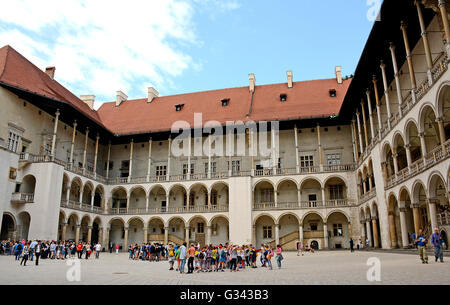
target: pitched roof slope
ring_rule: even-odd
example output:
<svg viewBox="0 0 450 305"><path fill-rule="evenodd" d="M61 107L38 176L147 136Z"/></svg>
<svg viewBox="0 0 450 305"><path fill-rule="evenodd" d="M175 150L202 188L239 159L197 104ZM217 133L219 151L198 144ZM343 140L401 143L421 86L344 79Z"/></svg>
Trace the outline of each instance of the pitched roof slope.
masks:
<svg viewBox="0 0 450 305"><path fill-rule="evenodd" d="M335 79L324 79L311 81L295 82L293 88L288 89L287 83L257 86L252 100L252 95L248 87L243 87L185 94L155 98L149 105L147 99L129 100L124 102L117 108L115 102L105 103L99 108L98 113L103 123L115 134L123 135L165 131L171 130L173 123L180 121L187 121L190 126L194 126L194 113L202 113L203 124L208 121L217 121L223 125L230 121L262 121L302 119L324 117L337 115L339 111L351 80L345 80L343 84L338 85ZM335 89L338 94L335 98L330 97L329 89ZM224 99L230 99L229 105L223 108L220 102ZM280 102L280 94L287 94L287 102ZM175 109L175 105L185 105L179 113Z"/></svg>
<svg viewBox="0 0 450 305"><path fill-rule="evenodd" d="M14 87L52 99L67 103L69 104L100 125L102 124L96 111L90 109L89 106L55 80L50 78L48 75L33 64L9 45L0 48L0 82L10 86Z"/></svg>

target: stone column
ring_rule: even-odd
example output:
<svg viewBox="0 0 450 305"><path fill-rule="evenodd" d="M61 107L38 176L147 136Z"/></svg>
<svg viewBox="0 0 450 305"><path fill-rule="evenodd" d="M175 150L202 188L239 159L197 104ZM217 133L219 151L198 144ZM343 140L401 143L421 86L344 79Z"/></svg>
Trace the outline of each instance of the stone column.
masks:
<svg viewBox="0 0 450 305"><path fill-rule="evenodd" d="M211 226L207 226L207 230L206 239L205 241L206 245L210 245L211 243L212 228Z"/></svg>
<svg viewBox="0 0 450 305"><path fill-rule="evenodd" d="M391 124L390 120L392 116L390 103L389 92L389 87L387 82L386 71L386 67L383 60L381 60L381 64L380 66L382 73L383 85L384 89L384 93L386 104L388 118L388 122L387 122L389 130L391 129Z"/></svg>
<svg viewBox="0 0 450 305"><path fill-rule="evenodd" d="M99 142L99 138L100 140L99 134L97 134L96 139L95 149L94 164L94 169L93 167L94 174L95 179L97 176L97 166L98 154Z"/></svg>
<svg viewBox="0 0 450 305"><path fill-rule="evenodd" d="M253 177L255 174L255 159L256 155L255 144L254 139L255 141L254 134L254 130L252 129L250 129L250 143L251 161L251 176ZM298 155L298 152L297 153Z"/></svg>
<svg viewBox="0 0 450 305"><path fill-rule="evenodd" d="M211 179L211 165L212 161L211 150L212 141L211 143L211 133L208 137L208 174L207 172L208 176L208 179Z"/></svg>
<svg viewBox="0 0 450 305"><path fill-rule="evenodd" d="M379 233L377 223L377 217L373 216L375 217L372 217L373 237L374 235L374 247L376 248L380 248L379 235Z"/></svg>
<svg viewBox="0 0 450 305"><path fill-rule="evenodd" d="M52 140L51 155L51 160L53 161L55 160L56 150L56 143L57 131L59 119L60 114L59 109L56 111L55 118L54 127L54 131Z"/></svg>
<svg viewBox="0 0 450 305"><path fill-rule="evenodd" d="M421 34L424 46L425 54L427 65L428 70L427 71L428 81L431 86L433 82L432 75L432 71L433 63L432 56L429 43L426 29L422 11L421 2L423 1L417 0L415 2L417 8L419 21L421 30Z"/></svg>
<svg viewBox="0 0 450 305"><path fill-rule="evenodd" d="M448 18L448 15L446 7L446 1L444 0L439 0L439 6L443 22L446 40L446 46L447 54L450 58L450 26Z"/></svg>
<svg viewBox="0 0 450 305"><path fill-rule="evenodd" d="M84 147L83 158L83 162L82 166L83 174L85 174L86 168L86 164L87 150L89 130L89 127L87 127L86 130L85 142Z"/></svg>
<svg viewBox="0 0 450 305"><path fill-rule="evenodd" d="M445 151L446 135L444 125L444 118L442 117L440 117L436 119L436 121L438 124L440 140L442 148L442 152L444 153Z"/></svg>
<svg viewBox="0 0 450 305"><path fill-rule="evenodd" d="M375 97L377 110L378 125L378 129L379 135L378 134L380 141L382 138L382 130L383 126L382 125L381 108L381 104L378 92L377 80L376 76L373 76L373 81Z"/></svg>
<svg viewBox="0 0 450 305"><path fill-rule="evenodd" d="M366 225L367 237L369 240L369 246L373 246L372 235L372 227L370 223L370 217L368 218L366 218Z"/></svg>
<svg viewBox="0 0 450 305"><path fill-rule="evenodd" d="M146 197L146 211L148 214L149 208L150 195L149 193Z"/></svg>
<svg viewBox="0 0 450 305"><path fill-rule="evenodd" d="M361 227L361 240L365 246L365 242L367 237L366 238L365 225L365 221L360 221Z"/></svg>
<svg viewBox="0 0 450 305"><path fill-rule="evenodd" d="M68 224L67 222L63 222L62 225L62 227L61 240L64 241L66 240L66 235Z"/></svg>
<svg viewBox="0 0 450 305"><path fill-rule="evenodd" d="M360 151L362 155L364 151L363 145L362 134L360 119L360 114L358 110L357 110L356 114L357 118L357 123L358 129L359 139Z"/></svg>
<svg viewBox="0 0 450 305"><path fill-rule="evenodd" d="M395 221L395 216L394 212L390 211L388 214L389 224L390 233L391 243L391 247L393 248L397 248L398 244L397 243L397 239Z"/></svg>
<svg viewBox="0 0 450 305"><path fill-rule="evenodd" d="M402 207L398 210L400 210L400 220L402 236L402 242L403 248L407 248L409 246L409 242L407 229L406 218L406 207Z"/></svg>
<svg viewBox="0 0 450 305"><path fill-rule="evenodd" d="M395 52L395 46L392 42L390 45L390 49L393 63L393 66L395 78L397 93L398 105L399 117L403 116L402 115L402 111L401 107L403 100L401 89L399 76L400 76L397 62Z"/></svg>
<svg viewBox="0 0 450 305"><path fill-rule="evenodd" d="M103 237L104 238L103 240L103 244L106 250L107 249L109 248L110 236L109 237L110 233L110 229L112 229L108 226L109 227L106 227L104 231L105 231L105 233Z"/></svg>
<svg viewBox="0 0 450 305"><path fill-rule="evenodd" d="M418 234L420 229L421 229L420 225L421 226L420 214L419 210L420 204L418 203L412 203L411 206L413 208L413 212L414 226L416 237Z"/></svg>
<svg viewBox="0 0 450 305"><path fill-rule="evenodd" d="M365 137L366 149L369 145L369 141L367 127L367 123L365 111L364 102L362 99L361 103L362 113L363 121L364 133Z"/></svg>
<svg viewBox="0 0 450 305"><path fill-rule="evenodd" d="M130 151L129 166L129 170L128 183L130 183L132 179L132 174L133 162L134 144L134 139L132 139L130 145Z"/></svg>
<svg viewBox="0 0 450 305"><path fill-rule="evenodd" d="M93 212L94 206L95 192L96 191L94 191L91 196L91 209Z"/></svg>
<svg viewBox="0 0 450 305"><path fill-rule="evenodd" d="M75 242L78 243L80 240L80 231L81 225L78 224L74 227L76 227Z"/></svg>
<svg viewBox="0 0 450 305"><path fill-rule="evenodd" d="M421 145L422 154L422 158L426 158L425 157L427 153L425 138L425 133L423 132L419 132L420 141Z"/></svg>
<svg viewBox="0 0 450 305"><path fill-rule="evenodd" d="M302 248L304 248L303 240L304 238L303 228L303 224L300 224L299 227L299 238L301 245Z"/></svg>
<svg viewBox="0 0 450 305"><path fill-rule="evenodd" d="M322 200L323 207L327 206L326 205L326 197L325 188L321 188Z"/></svg>
<svg viewBox="0 0 450 305"><path fill-rule="evenodd" d="M189 247L189 238L190 228L188 225L185 229L185 241L188 245Z"/></svg>
<svg viewBox="0 0 450 305"><path fill-rule="evenodd" d="M396 150L397 149L393 150L393 162L395 175L399 174L398 173L398 155L396 151Z"/></svg>
<svg viewBox="0 0 450 305"><path fill-rule="evenodd" d="M318 148L319 158L321 170L323 169L324 162L323 161L323 151L321 141L320 126L321 125L317 124L317 128L318 144Z"/></svg>
<svg viewBox="0 0 450 305"><path fill-rule="evenodd" d="M415 103L416 99L415 98L415 90L417 87L416 79L415 74L410 47L409 40L407 34L406 27L407 29L406 23L402 21L401 24L401 30L402 30L405 47L407 60L410 74L411 90L411 94L413 99L413 103Z"/></svg>
<svg viewBox="0 0 450 305"><path fill-rule="evenodd" d="M356 141L355 134L354 130L355 120L352 120L352 126L350 126L350 127L352 134L352 144L354 157L353 159L354 163L357 163L358 155L357 150L357 146ZM298 171L297 173L299 173Z"/></svg>
<svg viewBox="0 0 450 305"><path fill-rule="evenodd" d="M436 204L435 202L429 201L427 199L429 207L431 224L431 229L433 233L434 229L439 227L438 224L437 219L437 215Z"/></svg>
<svg viewBox="0 0 450 305"><path fill-rule="evenodd" d="M168 146L168 158L167 171L167 175L166 180L169 181L170 181L170 174L171 158L171 152L172 140L170 136L168 142L169 143Z"/></svg>
<svg viewBox="0 0 450 305"><path fill-rule="evenodd" d="M280 244L280 239L279 232L280 226L279 224L275 224L275 243L276 243L275 247Z"/></svg>
<svg viewBox="0 0 450 305"><path fill-rule="evenodd" d="M169 210L170 196L170 194L167 194L166 197L166 212L170 211Z"/></svg>
<svg viewBox="0 0 450 305"><path fill-rule="evenodd" d="M169 241L169 227L165 227L164 230L165 235L164 240L164 244L167 245L168 245Z"/></svg>
<svg viewBox="0 0 450 305"><path fill-rule="evenodd" d="M148 243L148 226L144 226L144 230L143 228L144 234L144 242L145 244ZM167 245L167 243L164 244Z"/></svg>
<svg viewBox="0 0 450 305"><path fill-rule="evenodd" d="M102 249L105 245L103 245L102 243L103 243L103 228L99 228L98 238L97 243L101 243L99 244L102 244L102 245ZM100 251L102 251L101 249Z"/></svg>
<svg viewBox="0 0 450 305"><path fill-rule="evenodd" d="M109 179L110 165L111 148L111 141L109 141L108 146L107 164L106 174L106 178Z"/></svg>
<svg viewBox="0 0 450 305"><path fill-rule="evenodd" d="M127 195L127 213L129 213L130 199L130 195Z"/></svg>
<svg viewBox="0 0 450 305"><path fill-rule="evenodd" d="M410 151L411 145L409 144L407 144L403 147L405 147L407 160L408 167L410 167L412 164L411 149Z"/></svg>
<svg viewBox="0 0 450 305"><path fill-rule="evenodd" d="M128 251L128 241L129 227L127 224L124 228L124 240L123 251L126 252Z"/></svg>
<svg viewBox="0 0 450 305"><path fill-rule="evenodd" d="M75 140L76 134L77 122L75 119L73 126L73 132L71 145L70 156L70 161L69 159L70 166L71 171L73 168L73 158L74 150Z"/></svg>
<svg viewBox="0 0 450 305"><path fill-rule="evenodd" d="M147 182L150 182L151 173L152 157L152 138L150 138L149 143L148 161L147 170L147 176L146 178Z"/></svg>
<svg viewBox="0 0 450 305"><path fill-rule="evenodd" d="M91 243L92 234L92 230L93 228L94 227L90 226L88 228L88 233L87 242L90 243Z"/></svg>
<svg viewBox="0 0 450 305"><path fill-rule="evenodd" d="M325 249L329 249L328 232L328 227L327 223L324 223L323 228L324 226L324 247Z"/></svg>
<svg viewBox="0 0 450 305"><path fill-rule="evenodd" d="M256 227L255 224L252 228L252 245L256 247L257 249L256 240Z"/></svg>
<svg viewBox="0 0 450 305"><path fill-rule="evenodd" d="M295 153L296 161L296 173L299 174L300 172L299 154L299 150L298 135L298 129L296 125L295 124L294 130L295 136L294 134L294 139L296 154Z"/></svg>
<svg viewBox="0 0 450 305"><path fill-rule="evenodd" d="M369 114L370 126L372 141L374 140L375 136L375 132L373 118L372 108L371 104L370 91L371 90L367 89L366 92L368 108ZM379 115L379 112L378 113Z"/></svg>
<svg viewBox="0 0 450 305"><path fill-rule="evenodd" d="M192 172L191 165L192 148L192 144L191 141L192 143L191 137L189 137L189 141L188 152L189 153L188 158L188 172L186 177L188 181L189 180L191 179L191 170Z"/></svg>
<svg viewBox="0 0 450 305"><path fill-rule="evenodd" d="M277 190L274 190L274 202L276 208L278 205L278 194Z"/></svg>

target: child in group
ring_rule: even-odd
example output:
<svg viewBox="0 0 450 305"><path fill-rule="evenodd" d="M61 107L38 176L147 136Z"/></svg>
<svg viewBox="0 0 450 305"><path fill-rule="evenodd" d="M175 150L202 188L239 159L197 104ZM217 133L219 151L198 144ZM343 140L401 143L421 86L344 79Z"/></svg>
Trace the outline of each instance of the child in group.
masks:
<svg viewBox="0 0 450 305"><path fill-rule="evenodd" d="M217 260L217 248L215 245L212 250L212 268L214 272L217 272L218 271Z"/></svg>
<svg viewBox="0 0 450 305"><path fill-rule="evenodd" d="M194 270L198 272L197 273L199 272L200 268L199 256L200 252L198 248L196 248L194 255Z"/></svg>
<svg viewBox="0 0 450 305"><path fill-rule="evenodd" d="M266 249L266 260L269 270L273 270L272 268L272 264L271 260L273 256L273 251L271 246L267 246Z"/></svg>

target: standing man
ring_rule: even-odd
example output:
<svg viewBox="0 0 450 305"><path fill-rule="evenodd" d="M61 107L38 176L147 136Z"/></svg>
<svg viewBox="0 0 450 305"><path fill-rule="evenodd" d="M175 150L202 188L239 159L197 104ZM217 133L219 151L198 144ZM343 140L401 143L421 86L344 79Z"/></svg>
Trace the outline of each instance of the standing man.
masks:
<svg viewBox="0 0 450 305"><path fill-rule="evenodd" d="M194 271L194 263L195 249L194 244L191 244L191 245L188 252L189 256L188 265L188 274L192 274Z"/></svg>
<svg viewBox="0 0 450 305"><path fill-rule="evenodd" d="M354 251L354 242L352 238L350 240L350 247L352 254Z"/></svg>
<svg viewBox="0 0 450 305"><path fill-rule="evenodd" d="M34 255L34 251L37 244L37 242L36 241L32 241L30 245L30 252L29 250L30 254L29 255L30 261L33 261Z"/></svg>
<svg viewBox="0 0 450 305"><path fill-rule="evenodd" d="M439 233L439 229L437 228L435 228L432 237L432 245L434 246L435 262L439 261L437 260L439 259L442 264L443 262L443 252L442 245L441 236Z"/></svg>
<svg viewBox="0 0 450 305"><path fill-rule="evenodd" d="M95 246L95 252L96 250L95 257L97 259L99 259L99 256L102 249L102 247L99 241Z"/></svg>
<svg viewBox="0 0 450 305"><path fill-rule="evenodd" d="M298 257L300 253L303 257L304 256L303 252L303 248L301 240L299 243L298 241L297 248L297 255Z"/></svg>
<svg viewBox="0 0 450 305"><path fill-rule="evenodd" d="M180 267L180 274L183 274L184 272L184 267L186 263L186 259L187 249L186 247L187 245L186 241L180 248Z"/></svg>
<svg viewBox="0 0 450 305"><path fill-rule="evenodd" d="M428 264L428 257L426 251L426 243L427 241L424 235L422 230L419 230L417 241L417 245L419 252L420 259L421 259L423 264Z"/></svg>
<svg viewBox="0 0 450 305"><path fill-rule="evenodd" d="M34 248L35 255L36 257L36 261L35 265L38 266L39 264L40 253L41 247L41 241L37 241L37 243L35 247Z"/></svg>

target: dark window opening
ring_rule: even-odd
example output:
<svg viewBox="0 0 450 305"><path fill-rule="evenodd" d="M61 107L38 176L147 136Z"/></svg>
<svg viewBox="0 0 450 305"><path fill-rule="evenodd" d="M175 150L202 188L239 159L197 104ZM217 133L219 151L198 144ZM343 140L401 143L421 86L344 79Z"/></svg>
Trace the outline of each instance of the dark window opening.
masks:
<svg viewBox="0 0 450 305"><path fill-rule="evenodd" d="M280 97L280 101L282 102L286 102L287 100L287 94L281 94Z"/></svg>
<svg viewBox="0 0 450 305"><path fill-rule="evenodd" d="M222 103L222 107L224 107L228 106L228 105L230 101L230 99L222 99L221 102Z"/></svg>
<svg viewBox="0 0 450 305"><path fill-rule="evenodd" d="M330 97L336 97L337 95L337 91L334 89L330 89L329 91Z"/></svg>
<svg viewBox="0 0 450 305"><path fill-rule="evenodd" d="M180 105L175 105L176 111L179 112L183 109L184 105L185 104L178 104Z"/></svg>

